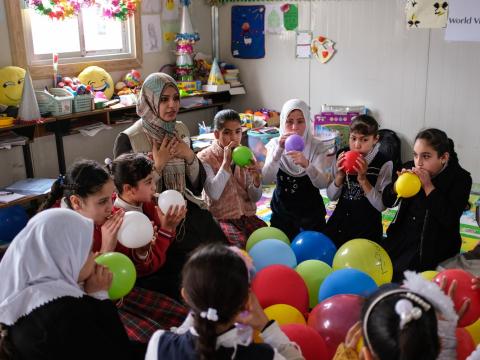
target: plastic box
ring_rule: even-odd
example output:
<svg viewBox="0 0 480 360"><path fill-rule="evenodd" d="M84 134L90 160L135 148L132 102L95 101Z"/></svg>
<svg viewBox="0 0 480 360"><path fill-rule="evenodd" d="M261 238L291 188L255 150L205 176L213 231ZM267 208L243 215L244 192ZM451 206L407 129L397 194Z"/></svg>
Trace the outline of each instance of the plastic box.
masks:
<svg viewBox="0 0 480 360"><path fill-rule="evenodd" d="M279 136L279 130L274 127L264 127L250 130L247 132L248 138L248 146L253 152L256 158L259 163L263 164L266 158L267 150L265 146L271 139Z"/></svg>

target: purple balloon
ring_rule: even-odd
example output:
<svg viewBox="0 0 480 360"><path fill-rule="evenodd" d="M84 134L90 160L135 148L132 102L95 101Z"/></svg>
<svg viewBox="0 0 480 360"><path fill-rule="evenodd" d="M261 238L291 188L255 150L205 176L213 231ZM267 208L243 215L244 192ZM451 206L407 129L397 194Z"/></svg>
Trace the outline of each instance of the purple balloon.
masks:
<svg viewBox="0 0 480 360"><path fill-rule="evenodd" d="M303 137L300 136L296 134L293 134L288 137L285 142L285 147L286 151L300 151L300 152L304 150L304 142Z"/></svg>

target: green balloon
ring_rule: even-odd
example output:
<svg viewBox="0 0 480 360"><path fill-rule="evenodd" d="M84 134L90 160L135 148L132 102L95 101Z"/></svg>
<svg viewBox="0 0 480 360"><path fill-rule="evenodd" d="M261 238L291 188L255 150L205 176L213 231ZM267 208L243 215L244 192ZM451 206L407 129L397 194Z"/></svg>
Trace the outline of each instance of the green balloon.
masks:
<svg viewBox="0 0 480 360"><path fill-rule="evenodd" d="M122 298L132 290L136 280L136 270L132 261L124 254L116 252L111 252L100 255L95 261L99 264L106 266L113 274L113 278L111 286L108 292L110 299L114 300Z"/></svg>
<svg viewBox="0 0 480 360"><path fill-rule="evenodd" d="M245 166L250 164L253 158L253 154L251 150L246 146L238 146L233 150L232 154L232 158L235 164L241 167Z"/></svg>
<svg viewBox="0 0 480 360"><path fill-rule="evenodd" d="M325 279L333 270L329 265L321 261L317 260L306 260L299 264L296 268L297 273L302 277L304 281L307 286L309 295L309 304L310 308L314 308L318 302L318 297L319 289L321 285Z"/></svg>
<svg viewBox="0 0 480 360"><path fill-rule="evenodd" d="M286 243L286 244L290 245L290 242L286 234L281 230L277 228L273 227L264 227L256 230L250 235L247 242L246 247L248 253L252 247L259 242L266 239L276 239Z"/></svg>

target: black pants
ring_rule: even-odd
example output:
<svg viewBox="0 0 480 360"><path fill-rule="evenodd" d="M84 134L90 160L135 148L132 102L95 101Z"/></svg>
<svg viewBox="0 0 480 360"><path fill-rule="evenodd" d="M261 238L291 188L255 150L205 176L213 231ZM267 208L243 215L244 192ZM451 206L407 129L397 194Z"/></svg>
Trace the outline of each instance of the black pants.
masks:
<svg viewBox="0 0 480 360"><path fill-rule="evenodd" d="M324 216L318 216L306 218L307 217L299 218L288 216L282 215L273 211L270 222L271 226L275 227L283 231L288 237L291 241L302 231L309 230L321 232L324 230L326 222Z"/></svg>

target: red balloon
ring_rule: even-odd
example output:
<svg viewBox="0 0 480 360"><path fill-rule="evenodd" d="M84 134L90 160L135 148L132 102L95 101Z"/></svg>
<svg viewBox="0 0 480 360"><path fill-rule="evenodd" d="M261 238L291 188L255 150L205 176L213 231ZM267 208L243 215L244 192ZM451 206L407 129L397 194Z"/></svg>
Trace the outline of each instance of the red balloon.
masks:
<svg viewBox="0 0 480 360"><path fill-rule="evenodd" d="M456 330L457 344L457 360L465 360L475 349L475 344L471 336L468 332L468 331L463 328L457 328Z"/></svg>
<svg viewBox="0 0 480 360"><path fill-rule="evenodd" d="M356 161L361 155L359 152L355 151L348 151L346 152L345 153L344 158L342 162L342 166L344 167L346 173L351 174L356 174L356 172L354 169L357 165L356 166Z"/></svg>
<svg viewBox="0 0 480 360"><path fill-rule="evenodd" d="M308 325L315 329L322 337L325 341L329 352L329 358L333 357L339 344L344 341L348 331L354 324L360 320L361 309L365 299L357 295L347 294L341 294L326 299L317 305L311 312L308 318Z"/></svg>
<svg viewBox="0 0 480 360"><path fill-rule="evenodd" d="M281 326L282 330L290 340L298 344L302 352L302 354L306 360L329 359L329 353L326 345L324 339L313 329L305 325L299 324L289 324Z"/></svg>
<svg viewBox="0 0 480 360"><path fill-rule="evenodd" d="M295 270L283 265L272 265L263 269L256 274L252 283L252 289L264 309L271 305L280 304L287 304L292 306L299 310L302 314L307 315L309 307L309 298L307 286L302 278Z"/></svg>
<svg viewBox="0 0 480 360"><path fill-rule="evenodd" d="M473 275L463 270L457 269L448 269L443 271L442 271L434 277L433 281L440 285L443 278L446 277L446 286L444 291L447 293L452 281L456 279L457 285L453 300L457 313L466 299L470 299L471 301L467 311L459 321L457 327L464 327L472 324L480 318L480 289L473 290L472 285Z"/></svg>

